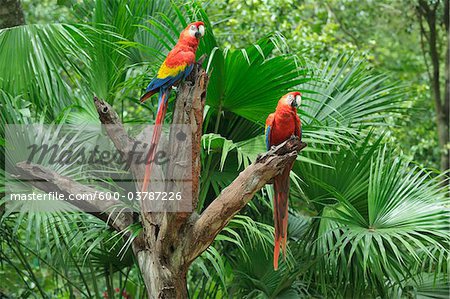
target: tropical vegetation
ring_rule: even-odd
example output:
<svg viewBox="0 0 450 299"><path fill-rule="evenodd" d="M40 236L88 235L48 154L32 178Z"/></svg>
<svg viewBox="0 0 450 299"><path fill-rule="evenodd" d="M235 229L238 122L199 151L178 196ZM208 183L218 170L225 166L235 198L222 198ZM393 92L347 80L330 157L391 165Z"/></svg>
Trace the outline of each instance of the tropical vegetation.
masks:
<svg viewBox="0 0 450 299"><path fill-rule="evenodd" d="M210 77L204 114L201 161L202 169L198 212L204 210L264 149L264 119L273 111L279 98L289 90L301 90L304 102L298 111L303 123L303 140L309 145L297 158L291 176L288 256L277 272L273 270L272 186L268 185L226 226L214 242L191 266L188 273L188 290L191 298L448 298L450 261L450 201L445 171L439 171L439 151L425 143L437 134L430 132L411 149L413 137L408 131L420 136L423 126L433 126L432 112L427 111L423 123L413 123L410 111L426 102L422 93L426 88L423 78L407 85L404 78L412 78L421 55L414 52L408 66L395 74L392 56L405 54L387 48L369 47L368 34L383 34L370 32L370 19L353 27L360 19L349 20L350 10L343 24L322 21L337 8L337 1L325 1L313 15L313 1L304 1L297 7L293 1L216 1L211 3L146 0L67 1L44 1L39 5L31 1L23 1L27 24L0 30L0 89L2 166L20 162L21 152L5 152L7 124L45 124L78 126L100 122L92 99L95 94L113 106L124 123L150 124L155 120L156 100L140 104L138 99L146 83L154 76L166 54L176 42L179 32L191 21L204 20L207 31L197 54L207 56L204 66ZM2 168L2 190L0 272L2 277L1 296L8 298L147 298L142 274L123 235L112 230L102 221L85 213L64 212L44 213L23 208L14 212L4 208L8 188L25 192L39 192L36 188L9 175L7 166ZM99 184L94 178L98 170L76 165L47 165L76 180ZM31 131L30 135L56 143L61 142ZM138 235L141 227L135 223L128 231ZM352 28L350 34L342 40L343 28ZM272 15L276 23L264 23ZM381 1L396 8L392 1ZM176 96L173 92L169 112ZM166 122L172 118L168 112Z"/></svg>

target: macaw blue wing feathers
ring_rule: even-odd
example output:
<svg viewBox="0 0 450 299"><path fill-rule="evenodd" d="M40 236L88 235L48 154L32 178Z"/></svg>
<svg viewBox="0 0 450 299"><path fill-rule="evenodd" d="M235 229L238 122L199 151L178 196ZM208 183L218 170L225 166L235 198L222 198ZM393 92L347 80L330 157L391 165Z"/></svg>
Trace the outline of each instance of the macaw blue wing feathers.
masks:
<svg viewBox="0 0 450 299"><path fill-rule="evenodd" d="M140 101L143 102L161 89L168 89L174 85L179 81L185 79L191 72L193 68L193 64L189 65L187 65L187 66L184 70L180 72L175 76L170 76L163 78L159 78L157 77L152 80L148 85L145 91L145 94L141 97Z"/></svg>
<svg viewBox="0 0 450 299"><path fill-rule="evenodd" d="M271 126L266 126L265 138L266 146L267 150L270 150L271 145L270 144L270 134Z"/></svg>

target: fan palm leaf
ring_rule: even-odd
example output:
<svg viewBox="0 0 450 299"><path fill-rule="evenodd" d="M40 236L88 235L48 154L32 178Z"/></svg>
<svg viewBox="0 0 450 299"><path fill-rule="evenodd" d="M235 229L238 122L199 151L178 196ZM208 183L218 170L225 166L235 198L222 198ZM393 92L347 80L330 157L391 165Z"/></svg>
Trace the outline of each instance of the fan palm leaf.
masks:
<svg viewBox="0 0 450 299"><path fill-rule="evenodd" d="M299 173L304 181L304 194L313 204L321 217L312 222L309 235L305 240L311 256L326 255L318 267L330 270L320 272L318 279L334 284L344 293L360 296L365 293L382 294L386 292L388 284L400 284L426 266L433 265L436 272L444 271L449 254L448 247L450 240L448 199L440 186L439 178L431 177L423 170L412 168L400 158L395 158L380 141L370 144L367 140L357 147L348 149L342 148L333 159L329 154L321 154L334 168L326 169L313 165L303 165ZM430 246L437 252L429 251ZM441 257L440 264L436 255ZM347 285L351 281L352 288ZM330 277L327 273L334 273Z"/></svg>

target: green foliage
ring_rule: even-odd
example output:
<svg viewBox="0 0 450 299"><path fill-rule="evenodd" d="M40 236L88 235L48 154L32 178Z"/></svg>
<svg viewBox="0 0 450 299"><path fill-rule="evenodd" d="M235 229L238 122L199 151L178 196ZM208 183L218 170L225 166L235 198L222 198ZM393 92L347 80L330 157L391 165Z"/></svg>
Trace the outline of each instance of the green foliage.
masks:
<svg viewBox="0 0 450 299"><path fill-rule="evenodd" d="M334 154L323 153L321 161L328 161L334 168L325 170L313 165L304 165L300 170L300 175L308 188L304 187L305 196L310 199L315 211L321 217L313 221L306 246L312 257L325 256L317 265L317 270L324 267L330 271L316 271L319 281L338 282L337 286L343 294L359 297L365 294L384 294L385 286L399 284L435 262L448 259L449 229L449 220L448 199L440 186L440 178L430 178L426 171L408 168L408 164L389 153L386 146L382 145L380 140L371 145L368 140L353 148L343 148ZM439 262L435 270L437 275L442 271L446 271ZM345 281L353 281L352 286L347 285Z"/></svg>
<svg viewBox="0 0 450 299"><path fill-rule="evenodd" d="M14 95L21 95L35 106L35 111L45 111L49 119L55 119L60 111L73 104L87 106L86 102L79 101L73 91L77 87L73 78L83 74L83 70L79 68L79 61L85 61L89 59L86 52L81 48L76 39L85 39L84 34L73 25L50 24L48 25L31 25L2 30L0 34L0 72L3 76L0 80L0 89Z"/></svg>
<svg viewBox="0 0 450 299"><path fill-rule="evenodd" d="M21 1L22 6L25 16L25 20L27 24L37 24L60 23L64 23L75 21L74 17L70 10L70 5L75 1L67 0L45 0L39 1L25 0Z"/></svg>
<svg viewBox="0 0 450 299"><path fill-rule="evenodd" d="M403 82L408 92L402 94L404 102L403 108L408 109L408 114L401 118L393 118L396 126L390 126L392 143L401 143L404 154L425 167L439 168L439 154L434 111L424 58L421 48L425 46L420 37L420 28L415 9L415 1L404 0L364 1L343 0L317 1L307 0L293 1L268 0L270 1L213 1L207 7L209 14L220 20L215 27L218 38L230 45L238 46L260 38L271 32L278 32L284 36L291 51L312 62L328 61L330 57L351 52L357 57L362 57L370 63L365 67L372 67L376 73L393 74L387 81L394 85ZM441 16L445 1L441 1L438 10ZM440 50L441 59L444 60L445 50ZM442 31L439 36L444 40ZM446 73L442 68L441 73Z"/></svg>
<svg viewBox="0 0 450 299"><path fill-rule="evenodd" d="M277 272L272 269L273 234L272 219L272 188L268 186L224 228L213 244L193 264L188 274L188 288L192 298L287 298L310 297L357 298L364 297L442 297L448 289L450 226L449 197L440 187L439 177L424 167L411 167L417 150L422 164L435 161L431 158L421 159L432 151L426 139L411 150L399 147L397 143L415 144L410 131L415 118L406 107L418 107L424 91L421 79L406 88L396 80L410 78L421 64L415 51L412 56L404 55L409 47L397 52L406 41L409 33L402 34L397 10L379 17L381 30L371 28L371 17L383 8L383 3L371 6L365 2L343 1L301 1L299 5L293 1L214 1L205 6L193 2L99 0L95 1L44 1L41 6L25 0L25 7L56 7L64 11L61 24L39 24L39 11L29 15L30 25L0 31L0 105L2 110L0 143L3 153L5 124L47 123L79 125L99 121L91 101L94 93L112 103L124 122L149 123L154 119L156 103L138 104L137 98L188 22L201 18L208 26L197 56L207 54L205 65L210 76L203 127L201 188L198 209L200 213L259 153L265 152L263 129L265 117L273 111L280 96L290 90L301 90L305 101L299 111L303 124L303 139L309 144L296 161L291 177L288 255ZM114 233L99 220L83 213L42 213L24 209L19 213L4 213L0 221L2 272L10 286L0 290L14 297L81 297L100 298L105 290L113 298L114 288L125 290L135 298L143 298L145 291L141 276L128 246L142 229L138 223L119 233ZM75 179L89 180L97 171L70 165L58 166L54 169ZM398 44L383 48L381 43L391 40L385 31L395 25L400 39ZM31 131L20 138L49 138L51 142L80 142L74 137L58 141ZM91 181L93 186L121 191L123 187ZM32 191L30 186L17 180L7 182L27 192ZM9 163L19 162L21 151L3 159ZM426 125L416 130L423 136L429 132ZM2 171L2 181L12 179ZM96 131L82 138L96 138ZM395 72L393 77L385 74L386 69ZM430 112L422 122L430 123ZM393 1L385 1L392 7L397 7ZM403 127L392 129L395 122Z"/></svg>

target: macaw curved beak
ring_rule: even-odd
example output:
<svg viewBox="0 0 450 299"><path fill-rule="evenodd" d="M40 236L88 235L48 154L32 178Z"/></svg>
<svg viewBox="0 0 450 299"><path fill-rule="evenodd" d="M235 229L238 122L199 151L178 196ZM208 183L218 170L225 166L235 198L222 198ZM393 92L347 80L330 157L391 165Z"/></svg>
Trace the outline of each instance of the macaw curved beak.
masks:
<svg viewBox="0 0 450 299"><path fill-rule="evenodd" d="M298 106L296 100L294 99L291 104L291 107L296 108Z"/></svg>
<svg viewBox="0 0 450 299"><path fill-rule="evenodd" d="M196 33L195 31L195 36L198 40L201 36L201 33L198 31Z"/></svg>

